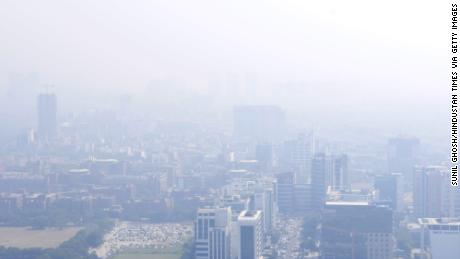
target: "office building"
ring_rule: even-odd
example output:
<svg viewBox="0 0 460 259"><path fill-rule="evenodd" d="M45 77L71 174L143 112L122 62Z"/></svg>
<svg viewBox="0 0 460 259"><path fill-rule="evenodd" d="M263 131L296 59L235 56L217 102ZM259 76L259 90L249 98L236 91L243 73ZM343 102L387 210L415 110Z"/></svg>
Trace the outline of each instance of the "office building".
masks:
<svg viewBox="0 0 460 259"><path fill-rule="evenodd" d="M251 194L250 210L259 210L262 212L263 230L265 234L271 231L274 223L275 215L275 208L273 195L273 191L270 189L266 189L264 190L256 190L252 196Z"/></svg>
<svg viewBox="0 0 460 259"><path fill-rule="evenodd" d="M323 259L348 259L352 258L373 259L393 259L395 243L393 220L393 213L390 208L372 205L366 202L327 202L322 214L320 248Z"/></svg>
<svg viewBox="0 0 460 259"><path fill-rule="evenodd" d="M429 256L426 258L435 259L456 259L460 257L460 220L457 218L420 218L419 223L422 228L420 240L421 240L421 248L424 254Z"/></svg>
<svg viewBox="0 0 460 259"><path fill-rule="evenodd" d="M449 205L445 203L447 195L448 188L444 190L444 182L448 181L447 177L448 173L444 167L436 166L429 166L427 167L419 167L414 170L414 178L413 176L414 183L413 190L414 212L415 216L420 218L433 217L438 217L447 216L447 208Z"/></svg>
<svg viewBox="0 0 460 259"><path fill-rule="evenodd" d="M446 217L451 217L460 218L460 188L452 187L450 184L450 174L446 172L445 177L445 178L443 182L442 193L443 191L443 216Z"/></svg>
<svg viewBox="0 0 460 259"><path fill-rule="evenodd" d="M53 94L44 93L37 96L38 121L38 131L37 129L38 138L42 141L50 141L56 137L57 127L57 109L56 96Z"/></svg>
<svg viewBox="0 0 460 259"><path fill-rule="evenodd" d="M311 174L311 165L312 157L315 151L314 138L313 132L308 134L303 134L299 135L297 139L290 140L284 142L281 157L281 166L283 170L288 171L294 172L296 175L296 183L305 184L310 182Z"/></svg>
<svg viewBox="0 0 460 259"><path fill-rule="evenodd" d="M201 208L197 211L197 215L195 225L195 259L230 259L231 243L231 215L232 213L230 207L220 208Z"/></svg>
<svg viewBox="0 0 460 259"><path fill-rule="evenodd" d="M403 203L403 198L402 183L401 174L392 173L394 174L376 176L374 183L374 187L377 192L377 200L380 202L384 202L388 203L391 208L395 211L402 212L403 208L404 208Z"/></svg>
<svg viewBox="0 0 460 259"><path fill-rule="evenodd" d="M264 191L265 195L264 194L265 202L266 205L264 209L265 210L264 225L264 233L269 233L272 231L277 215L277 207L276 207L274 191L273 189L267 189Z"/></svg>
<svg viewBox="0 0 460 259"><path fill-rule="evenodd" d="M311 195L312 193L311 184L295 184L294 187L294 212L299 214L304 215L310 211L312 206L312 199Z"/></svg>
<svg viewBox="0 0 460 259"><path fill-rule="evenodd" d="M264 173L268 173L271 169L274 164L274 158L273 145L265 143L261 143L257 145L256 144L255 153L255 157L257 161L258 161L260 166L260 170Z"/></svg>
<svg viewBox="0 0 460 259"><path fill-rule="evenodd" d="M344 190L349 190L350 188L349 184L348 161L348 156L344 154L331 157L332 161L332 167L329 171L327 177L327 185L331 187L331 189L335 191Z"/></svg>
<svg viewBox="0 0 460 259"><path fill-rule="evenodd" d="M419 139L415 138L396 137L388 140L388 146L387 155L388 167L389 173L400 173L403 177L403 181L406 187L410 189L412 180L412 176L413 169L416 163L417 152L419 145Z"/></svg>
<svg viewBox="0 0 460 259"><path fill-rule="evenodd" d="M239 215L242 211L250 209L249 208L249 204L250 200L247 198L242 198L241 196L237 195L232 195L230 196L224 196L221 200L220 202L222 207L230 207L232 212L232 214L236 214Z"/></svg>
<svg viewBox="0 0 460 259"><path fill-rule="evenodd" d="M294 195L295 176L293 172L289 172L276 175L275 191L276 195L276 202L280 213L287 214L294 212Z"/></svg>
<svg viewBox="0 0 460 259"><path fill-rule="evenodd" d="M243 211L238 218L238 259L262 259L263 241L263 234L262 211Z"/></svg>
<svg viewBox="0 0 460 259"><path fill-rule="evenodd" d="M314 156L312 161L311 194L312 205L312 209L318 210L322 209L326 200L327 186L327 176L332 169L333 164L331 159L327 157L324 153L319 153Z"/></svg>
<svg viewBox="0 0 460 259"><path fill-rule="evenodd" d="M416 167L414 171L414 185L413 190L414 212L415 216L420 218L441 217L446 217L451 218L456 217L460 217L460 188L453 188L450 184L450 172L448 168L443 166L426 166L424 167Z"/></svg>

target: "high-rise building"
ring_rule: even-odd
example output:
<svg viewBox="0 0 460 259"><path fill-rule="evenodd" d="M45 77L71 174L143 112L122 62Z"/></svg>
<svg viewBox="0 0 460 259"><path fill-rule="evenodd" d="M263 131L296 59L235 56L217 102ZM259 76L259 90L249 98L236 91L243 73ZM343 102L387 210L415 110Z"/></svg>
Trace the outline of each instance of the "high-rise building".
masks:
<svg viewBox="0 0 460 259"><path fill-rule="evenodd" d="M457 259L460 255L460 222L458 218L422 218L418 220L422 228L420 240L422 250L429 256L426 258L437 259Z"/></svg>
<svg viewBox="0 0 460 259"><path fill-rule="evenodd" d="M294 210L295 212L300 214L304 214L310 211L312 207L312 200L311 195L312 193L311 184L295 184L294 187Z"/></svg>
<svg viewBox="0 0 460 259"><path fill-rule="evenodd" d="M451 217L460 218L460 188L453 188L450 184L450 174L446 173L445 176L443 183L442 192L443 190L443 216L447 217Z"/></svg>
<svg viewBox="0 0 460 259"><path fill-rule="evenodd" d="M285 132L285 115L283 110L275 106L269 106L250 105L246 106L238 106L234 108L234 137L239 141L257 143L263 142L266 143L274 143L279 142L283 139Z"/></svg>
<svg viewBox="0 0 460 259"><path fill-rule="evenodd" d="M238 234L239 238L238 243L238 259L258 259L262 258L263 242L263 234L262 211L243 211L238 218Z"/></svg>
<svg viewBox="0 0 460 259"><path fill-rule="evenodd" d="M294 212L294 194L295 176L293 172L288 172L286 173L276 174L275 192L276 194L276 202L280 213L287 214Z"/></svg>
<svg viewBox="0 0 460 259"><path fill-rule="evenodd" d="M274 190L271 188L272 189L267 189L264 191L265 195L264 195L266 207L265 205L266 216L267 215L264 219L264 229L265 233L269 233L272 231L277 215L277 209L276 205L275 200Z"/></svg>
<svg viewBox="0 0 460 259"><path fill-rule="evenodd" d="M231 211L230 207L223 208L219 208L201 208L197 211L197 215L195 225L195 259L230 259L231 243Z"/></svg>
<svg viewBox="0 0 460 259"><path fill-rule="evenodd" d="M264 143L260 143L256 145L255 151L255 155L256 159L259 163L262 171L263 172L265 173L270 170L274 163L273 148L274 147L270 144Z"/></svg>
<svg viewBox="0 0 460 259"><path fill-rule="evenodd" d="M399 137L395 138L388 139L388 151L387 155L388 167L389 173L400 173L403 177L403 181L406 187L411 187L413 167L415 166L416 162L416 157L419 144L419 140L416 138L410 138Z"/></svg>
<svg viewBox="0 0 460 259"><path fill-rule="evenodd" d="M230 254L231 250L231 234L230 227L213 227L209 232L209 259L229 259L231 258Z"/></svg>
<svg viewBox="0 0 460 259"><path fill-rule="evenodd" d="M460 217L460 190L457 188L453 188L450 185L450 174L449 169L443 166L427 166L423 167L419 167L415 168L413 177L414 183L413 191L414 211L415 216L420 218L441 217Z"/></svg>
<svg viewBox="0 0 460 259"><path fill-rule="evenodd" d="M329 170L327 178L327 185L331 187L332 190L347 190L350 188L349 185L348 162L348 156L344 154L342 155L333 156L331 157L332 161L332 166L331 170Z"/></svg>
<svg viewBox="0 0 460 259"><path fill-rule="evenodd" d="M391 208L395 211L401 212L403 209L403 193L401 183L401 174L392 173L394 174L376 176L374 183L374 187L378 194L378 202L384 202L388 203Z"/></svg>
<svg viewBox="0 0 460 259"><path fill-rule="evenodd" d="M232 213L237 213L239 216L239 213L245 210L249 210L249 199L240 197L239 195L234 195L230 196L225 196L221 199L221 203L222 207L230 207L232 211Z"/></svg>
<svg viewBox="0 0 460 259"><path fill-rule="evenodd" d="M44 93L37 96L38 121L38 128L37 133L40 140L45 141L53 140L56 136L57 128L57 108L56 97L54 94Z"/></svg>
<svg viewBox="0 0 460 259"><path fill-rule="evenodd" d="M311 210L314 202L313 199L313 189L312 184L295 184L295 175L291 172L276 174L275 190L276 204L278 209L280 213L285 214L303 214Z"/></svg>
<svg viewBox="0 0 460 259"><path fill-rule="evenodd" d="M414 183L413 190L414 212L415 216L420 218L431 217L439 217L446 216L444 199L446 198L446 190L443 190L443 182L448 180L446 178L447 173L443 167L437 166L431 166L427 167L420 167L415 169L413 179Z"/></svg>
<svg viewBox="0 0 460 259"><path fill-rule="evenodd" d="M319 153L314 156L312 161L311 194L312 208L317 210L322 209L326 200L327 186L327 182L326 184L328 172L332 172L331 171L333 164L331 160L323 153Z"/></svg>
<svg viewBox="0 0 460 259"><path fill-rule="evenodd" d="M283 170L295 172L296 176L296 183L304 184L309 183L311 175L311 165L312 157L315 151L314 138L313 133L303 134L299 135L297 139L286 141L284 142L281 157L281 165Z"/></svg>
<svg viewBox="0 0 460 259"><path fill-rule="evenodd" d="M271 231L274 222L275 214L275 208L273 195L273 191L270 189L266 189L262 190L256 190L254 194L251 197L250 210L259 210L262 212L263 226L263 230L265 234Z"/></svg>
<svg viewBox="0 0 460 259"><path fill-rule="evenodd" d="M323 259L348 259L352 258L373 259L394 259L393 254L395 246L395 242L393 220L393 213L391 209L387 207L371 205L366 202L327 202L322 214L320 248Z"/></svg>

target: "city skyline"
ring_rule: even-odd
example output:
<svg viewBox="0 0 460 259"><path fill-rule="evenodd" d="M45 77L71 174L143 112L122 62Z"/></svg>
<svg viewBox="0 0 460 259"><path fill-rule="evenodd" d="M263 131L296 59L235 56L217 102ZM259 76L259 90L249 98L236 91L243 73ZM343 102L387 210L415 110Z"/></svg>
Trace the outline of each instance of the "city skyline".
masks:
<svg viewBox="0 0 460 259"><path fill-rule="evenodd" d="M261 0L217 2L210 0L69 1L49 0L30 2L4 0L0 7L0 259L449 259L457 259L460 245L460 189L456 188L458 139L457 78L458 5L411 0L403 1L330 0L321 2L298 0Z"/></svg>

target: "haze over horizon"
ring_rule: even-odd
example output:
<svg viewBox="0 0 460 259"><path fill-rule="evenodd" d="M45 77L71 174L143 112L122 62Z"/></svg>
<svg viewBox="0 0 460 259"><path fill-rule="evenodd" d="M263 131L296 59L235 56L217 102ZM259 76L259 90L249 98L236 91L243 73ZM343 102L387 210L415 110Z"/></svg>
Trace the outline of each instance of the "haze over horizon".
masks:
<svg viewBox="0 0 460 259"><path fill-rule="evenodd" d="M182 259L422 259L458 259L460 252L460 190L458 186L458 86L458 3L441 1L297 0L240 0L224 1L202 0L39 0L2 0L0 8L0 259L129 259L133 258Z"/></svg>
<svg viewBox="0 0 460 259"><path fill-rule="evenodd" d="M214 109L228 111L234 104L272 104L280 106L311 124L328 127L337 123L341 125L358 125L361 118L367 118L366 124L375 124L375 128L389 127L387 132L412 134L427 127L436 127L422 134L440 133L447 120L444 111L446 91L440 91L439 83L447 82L443 70L448 64L444 43L449 33L442 5L413 1L372 4L367 1L329 1L325 3L312 3L297 0L283 1L234 1L223 3L204 1L138 1L131 3L120 1L42 1L36 2L16 1L3 1L0 10L0 30L3 36L0 42L0 98L2 105L18 111L19 115L12 118L8 110L2 109L0 116L15 121L23 117L21 125L33 126L36 93L45 91L47 84L58 96L60 113L64 114L90 108L112 109L118 105L120 95L129 94L140 111L171 105L175 107L200 103ZM410 121L396 118L395 113L405 117L412 116Z"/></svg>

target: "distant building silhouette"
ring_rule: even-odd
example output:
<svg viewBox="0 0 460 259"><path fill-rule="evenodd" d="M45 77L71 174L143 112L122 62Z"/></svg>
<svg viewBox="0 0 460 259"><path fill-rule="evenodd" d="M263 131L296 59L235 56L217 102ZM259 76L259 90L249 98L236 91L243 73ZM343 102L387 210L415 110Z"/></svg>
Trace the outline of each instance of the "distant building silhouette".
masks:
<svg viewBox="0 0 460 259"><path fill-rule="evenodd" d="M412 176L413 168L416 162L416 155L419 144L419 140L416 138L408 138L399 137L395 138L388 139L388 151L387 155L388 163L388 167L389 173L398 173L402 174L404 182L406 186L411 187L412 180Z"/></svg>
<svg viewBox="0 0 460 259"><path fill-rule="evenodd" d="M422 168L417 168L414 172L414 191L413 195L414 201L414 210L415 216L422 218L423 217L442 217L442 184L444 176L443 175L444 173L437 167L424 167Z"/></svg>
<svg viewBox="0 0 460 259"><path fill-rule="evenodd" d="M295 184L294 187L294 203L295 213L299 215L304 215L309 212L311 211L312 204L312 200L311 196L312 192L311 184Z"/></svg>
<svg viewBox="0 0 460 259"><path fill-rule="evenodd" d="M393 174L376 176L374 183L374 187L377 192L378 190L378 198L379 202L385 202L395 211L401 212L403 208L403 193L401 183L401 174Z"/></svg>
<svg viewBox="0 0 460 259"><path fill-rule="evenodd" d="M450 172L448 168L443 166L427 166L423 167L416 167L414 171L413 202L414 200L414 212L415 216L420 218L443 217L447 217L456 218L460 217L460 189L452 187L450 184Z"/></svg>
<svg viewBox="0 0 460 259"><path fill-rule="evenodd" d="M294 212L294 201L295 195L294 191L295 183L295 177L293 172L287 172L276 175L276 186L275 184L276 200L279 211L284 214L288 214Z"/></svg>
<svg viewBox="0 0 460 259"><path fill-rule="evenodd" d="M55 94L44 93L37 96L38 121L38 131L37 129L38 138L42 141L47 141L51 140L55 138L57 133L57 107L56 98Z"/></svg>
<svg viewBox="0 0 460 259"><path fill-rule="evenodd" d="M327 157L324 153L319 153L314 156L312 161L311 192L312 208L317 210L322 209L326 200L327 186L327 176L332 169L333 164L331 159Z"/></svg>
<svg viewBox="0 0 460 259"><path fill-rule="evenodd" d="M296 183L305 184L309 182L311 175L311 165L312 157L315 151L314 142L314 137L312 133L307 134L300 134L296 139L285 141L283 145L283 150L281 158L281 164L284 170L289 171L295 172L296 176Z"/></svg>
<svg viewBox="0 0 460 259"><path fill-rule="evenodd" d="M281 173L276 175L275 189L276 193L276 200L278 208L280 213L287 215L294 215L292 214L303 215L310 211L314 202L312 199L312 184L296 184L295 174L291 172L287 172L285 173Z"/></svg>
<svg viewBox="0 0 460 259"><path fill-rule="evenodd" d="M273 145L270 144L260 143L256 146L255 152L255 156L258 162L259 162L264 173L270 170L272 167L274 163L274 156Z"/></svg>
<svg viewBox="0 0 460 259"><path fill-rule="evenodd" d="M329 170L327 177L327 185L330 186L332 190L347 190L350 188L349 184L348 161L348 156L344 154L340 155L334 156L331 157L332 161L332 166L331 170Z"/></svg>
<svg viewBox="0 0 460 259"><path fill-rule="evenodd" d="M247 106L238 106L234 108L234 136L236 140L247 142L256 142L254 143L263 142L272 143L281 141L285 132L285 114L281 108L274 106L266 106L251 105Z"/></svg>

